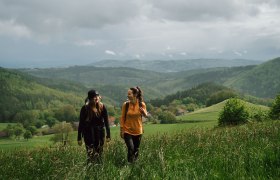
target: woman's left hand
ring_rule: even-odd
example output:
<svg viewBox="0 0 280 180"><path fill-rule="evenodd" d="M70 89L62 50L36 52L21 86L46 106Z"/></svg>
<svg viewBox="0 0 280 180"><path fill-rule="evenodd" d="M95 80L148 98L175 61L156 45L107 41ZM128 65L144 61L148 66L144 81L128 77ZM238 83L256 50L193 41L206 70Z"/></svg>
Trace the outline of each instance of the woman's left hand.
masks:
<svg viewBox="0 0 280 180"><path fill-rule="evenodd" d="M141 107L140 106L140 111L143 116L146 117L147 117L148 113L147 113L146 109L145 109Z"/></svg>

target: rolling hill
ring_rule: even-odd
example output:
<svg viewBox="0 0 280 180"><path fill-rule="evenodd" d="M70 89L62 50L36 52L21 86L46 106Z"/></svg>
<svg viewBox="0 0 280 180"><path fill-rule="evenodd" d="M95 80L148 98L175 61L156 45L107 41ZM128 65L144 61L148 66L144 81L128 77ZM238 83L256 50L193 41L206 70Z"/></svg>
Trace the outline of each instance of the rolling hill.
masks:
<svg viewBox="0 0 280 180"><path fill-rule="evenodd" d="M144 89L146 101L147 100L158 98L162 98L167 95L188 89L205 82L212 82L226 86L244 93L264 98L273 98L280 91L279 74L279 57L259 65L255 65L236 67L218 67L205 69L198 69L186 70L178 72L171 72L165 73L147 70L142 70L134 68L122 67L105 67L83 66L76 66L65 68L32 69L22 69L20 70L35 76L56 79L67 80L80 83L87 87L93 87L97 89L101 89L105 95L116 101L123 101L126 93L127 88L138 85ZM179 61L174 61L172 65L169 65L175 67L180 65ZM104 64L106 65L106 60Z"/></svg>
<svg viewBox="0 0 280 180"><path fill-rule="evenodd" d="M22 118L23 114L33 116L38 119L42 118L43 112L51 111L59 108L68 104L74 107L78 112L83 102L83 97L78 95L77 90L75 94L73 89L74 85L69 83L66 91L61 90L52 88L38 82L40 78L35 78L27 74L21 72L8 70L6 69L0 68L0 84L1 82L0 91L0 113L0 122L19 122L16 120L22 120L25 118ZM50 84L55 85L55 84L50 82ZM63 87L56 85L60 88Z"/></svg>
<svg viewBox="0 0 280 180"><path fill-rule="evenodd" d="M240 74L227 80L224 84L227 86L232 87L241 91L245 93L260 97L264 97L273 98L279 93L280 93L280 58L275 58L277 59L274 59L259 65L246 72L247 73Z"/></svg>
<svg viewBox="0 0 280 180"><path fill-rule="evenodd" d="M214 121L217 123L219 116L220 113L225 105L227 101L228 100L225 100L219 103L205 108L199 109L193 112L180 116L176 117L187 122L189 121L192 122L197 122L202 121L200 122L209 121ZM268 111L269 109L267 106L259 105L243 101L244 102L247 109L253 109L257 110Z"/></svg>

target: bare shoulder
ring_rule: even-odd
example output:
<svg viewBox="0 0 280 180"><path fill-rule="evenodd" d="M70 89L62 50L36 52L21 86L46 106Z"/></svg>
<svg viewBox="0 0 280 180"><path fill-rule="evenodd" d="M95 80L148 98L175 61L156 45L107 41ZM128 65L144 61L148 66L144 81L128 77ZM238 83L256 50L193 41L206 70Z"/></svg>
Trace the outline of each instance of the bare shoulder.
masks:
<svg viewBox="0 0 280 180"><path fill-rule="evenodd" d="M145 102L142 101L141 103L143 107L147 107L146 106Z"/></svg>

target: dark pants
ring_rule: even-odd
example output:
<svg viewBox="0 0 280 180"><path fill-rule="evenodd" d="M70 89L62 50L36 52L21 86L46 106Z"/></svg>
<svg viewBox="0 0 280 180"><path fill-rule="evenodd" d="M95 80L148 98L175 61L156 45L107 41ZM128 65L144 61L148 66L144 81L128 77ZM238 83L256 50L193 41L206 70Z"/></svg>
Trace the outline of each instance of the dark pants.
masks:
<svg viewBox="0 0 280 180"><path fill-rule="evenodd" d="M85 134L84 139L85 144L87 152L88 160L89 161L99 161L103 151L103 147L105 139L105 132L104 128L95 127L93 128Z"/></svg>
<svg viewBox="0 0 280 180"><path fill-rule="evenodd" d="M127 156L128 162L132 162L131 163L135 161L136 160L137 160L139 153L139 148L141 140L142 135L136 135L136 136L125 133L124 135L124 139L127 147L128 152Z"/></svg>

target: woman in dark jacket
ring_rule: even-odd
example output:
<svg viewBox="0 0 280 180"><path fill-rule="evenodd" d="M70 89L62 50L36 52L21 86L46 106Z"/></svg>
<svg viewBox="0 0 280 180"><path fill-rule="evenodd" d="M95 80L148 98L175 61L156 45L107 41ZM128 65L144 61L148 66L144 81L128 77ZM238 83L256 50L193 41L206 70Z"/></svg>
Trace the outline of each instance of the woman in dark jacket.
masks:
<svg viewBox="0 0 280 180"><path fill-rule="evenodd" d="M83 137L87 152L88 159L88 163L96 160L100 160L101 155L103 150L103 147L105 139L105 132L104 125L106 129L106 139L110 141L110 131L108 119L108 116L106 108L104 104L100 102L100 97L98 92L94 90L90 90L88 93L88 97L86 98L86 102L84 106L82 107L80 113L80 117L78 131L78 144L82 146L82 140L81 138Z"/></svg>

